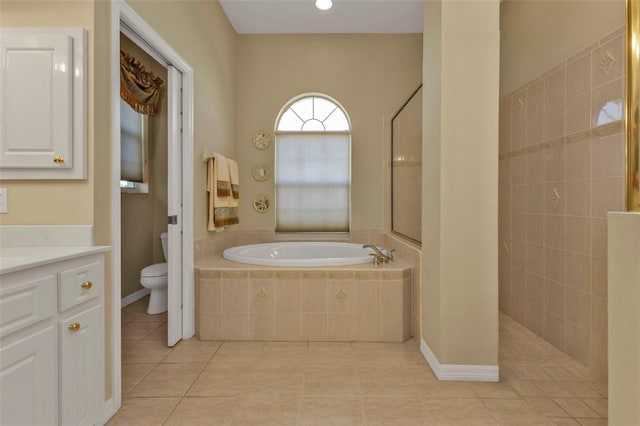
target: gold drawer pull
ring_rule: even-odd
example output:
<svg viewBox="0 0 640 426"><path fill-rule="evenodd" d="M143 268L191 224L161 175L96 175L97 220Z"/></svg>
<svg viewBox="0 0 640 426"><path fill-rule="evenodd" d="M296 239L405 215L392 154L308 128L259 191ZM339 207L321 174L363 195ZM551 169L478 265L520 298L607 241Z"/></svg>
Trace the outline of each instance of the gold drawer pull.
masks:
<svg viewBox="0 0 640 426"><path fill-rule="evenodd" d="M53 162L57 164L60 164L64 162L64 161L63 157L59 156L56 156L53 158Z"/></svg>
<svg viewBox="0 0 640 426"><path fill-rule="evenodd" d="M78 323L74 323L69 326L69 329L74 332L78 331L80 328L80 324Z"/></svg>
<svg viewBox="0 0 640 426"><path fill-rule="evenodd" d="M88 281L84 282L81 285L82 288L87 290L92 288L92 282Z"/></svg>

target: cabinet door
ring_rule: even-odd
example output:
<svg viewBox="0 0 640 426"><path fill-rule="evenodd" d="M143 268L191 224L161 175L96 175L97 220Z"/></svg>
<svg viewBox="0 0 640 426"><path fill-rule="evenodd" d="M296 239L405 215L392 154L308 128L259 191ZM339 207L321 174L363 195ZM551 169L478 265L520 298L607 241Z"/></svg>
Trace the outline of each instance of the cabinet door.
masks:
<svg viewBox="0 0 640 426"><path fill-rule="evenodd" d="M78 314L70 317L60 323L60 425L89 425L99 423L102 419L102 413L104 406L104 322L102 305L97 305Z"/></svg>
<svg viewBox="0 0 640 426"><path fill-rule="evenodd" d="M5 347L0 350L0 425L57 425L57 382L56 331L53 325L44 329L36 332Z"/></svg>
<svg viewBox="0 0 640 426"><path fill-rule="evenodd" d="M85 62L86 32L80 28L0 28L0 179L86 179L86 93Z"/></svg>
<svg viewBox="0 0 640 426"><path fill-rule="evenodd" d="M0 166L14 168L72 168L72 148L73 54L73 38L67 35L39 34L22 31L3 33L1 44L2 48L2 74L1 87L2 97L0 145L1 149Z"/></svg>

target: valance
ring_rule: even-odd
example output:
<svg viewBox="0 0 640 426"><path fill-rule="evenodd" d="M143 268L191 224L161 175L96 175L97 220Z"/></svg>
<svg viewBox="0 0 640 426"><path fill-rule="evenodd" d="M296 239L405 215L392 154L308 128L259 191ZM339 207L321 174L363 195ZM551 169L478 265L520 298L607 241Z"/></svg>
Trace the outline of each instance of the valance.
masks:
<svg viewBox="0 0 640 426"><path fill-rule="evenodd" d="M141 114L150 115L156 115L158 110L159 92L159 88L163 84L163 80L148 69L138 60L134 57L125 52L120 51L120 92L121 98L137 112Z"/></svg>

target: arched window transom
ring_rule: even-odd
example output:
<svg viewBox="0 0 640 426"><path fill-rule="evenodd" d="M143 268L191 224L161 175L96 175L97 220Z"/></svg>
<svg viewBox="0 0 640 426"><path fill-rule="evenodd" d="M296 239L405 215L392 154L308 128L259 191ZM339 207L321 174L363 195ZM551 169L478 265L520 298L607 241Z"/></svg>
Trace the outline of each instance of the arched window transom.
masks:
<svg viewBox="0 0 640 426"><path fill-rule="evenodd" d="M291 104L280 116L277 126L277 131L350 131L349 121L341 108L330 100L322 97L314 96L309 96L298 100Z"/></svg>

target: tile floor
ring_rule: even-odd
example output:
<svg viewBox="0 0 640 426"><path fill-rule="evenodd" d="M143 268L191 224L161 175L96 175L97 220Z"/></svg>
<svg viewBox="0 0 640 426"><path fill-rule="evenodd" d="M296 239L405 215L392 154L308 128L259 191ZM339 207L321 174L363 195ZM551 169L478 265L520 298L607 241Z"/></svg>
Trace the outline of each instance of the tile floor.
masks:
<svg viewBox="0 0 640 426"><path fill-rule="evenodd" d="M173 348L166 348L166 314L151 316L145 314L146 298L122 310L122 382L123 406L107 425L271 425L275 426L298 425L328 426L333 425L465 425L527 425L598 426L607 424L607 385L590 373L588 369L506 316L500 316L500 383L438 382L422 357L415 341L398 344L351 343L201 342L194 338L182 341Z"/></svg>

